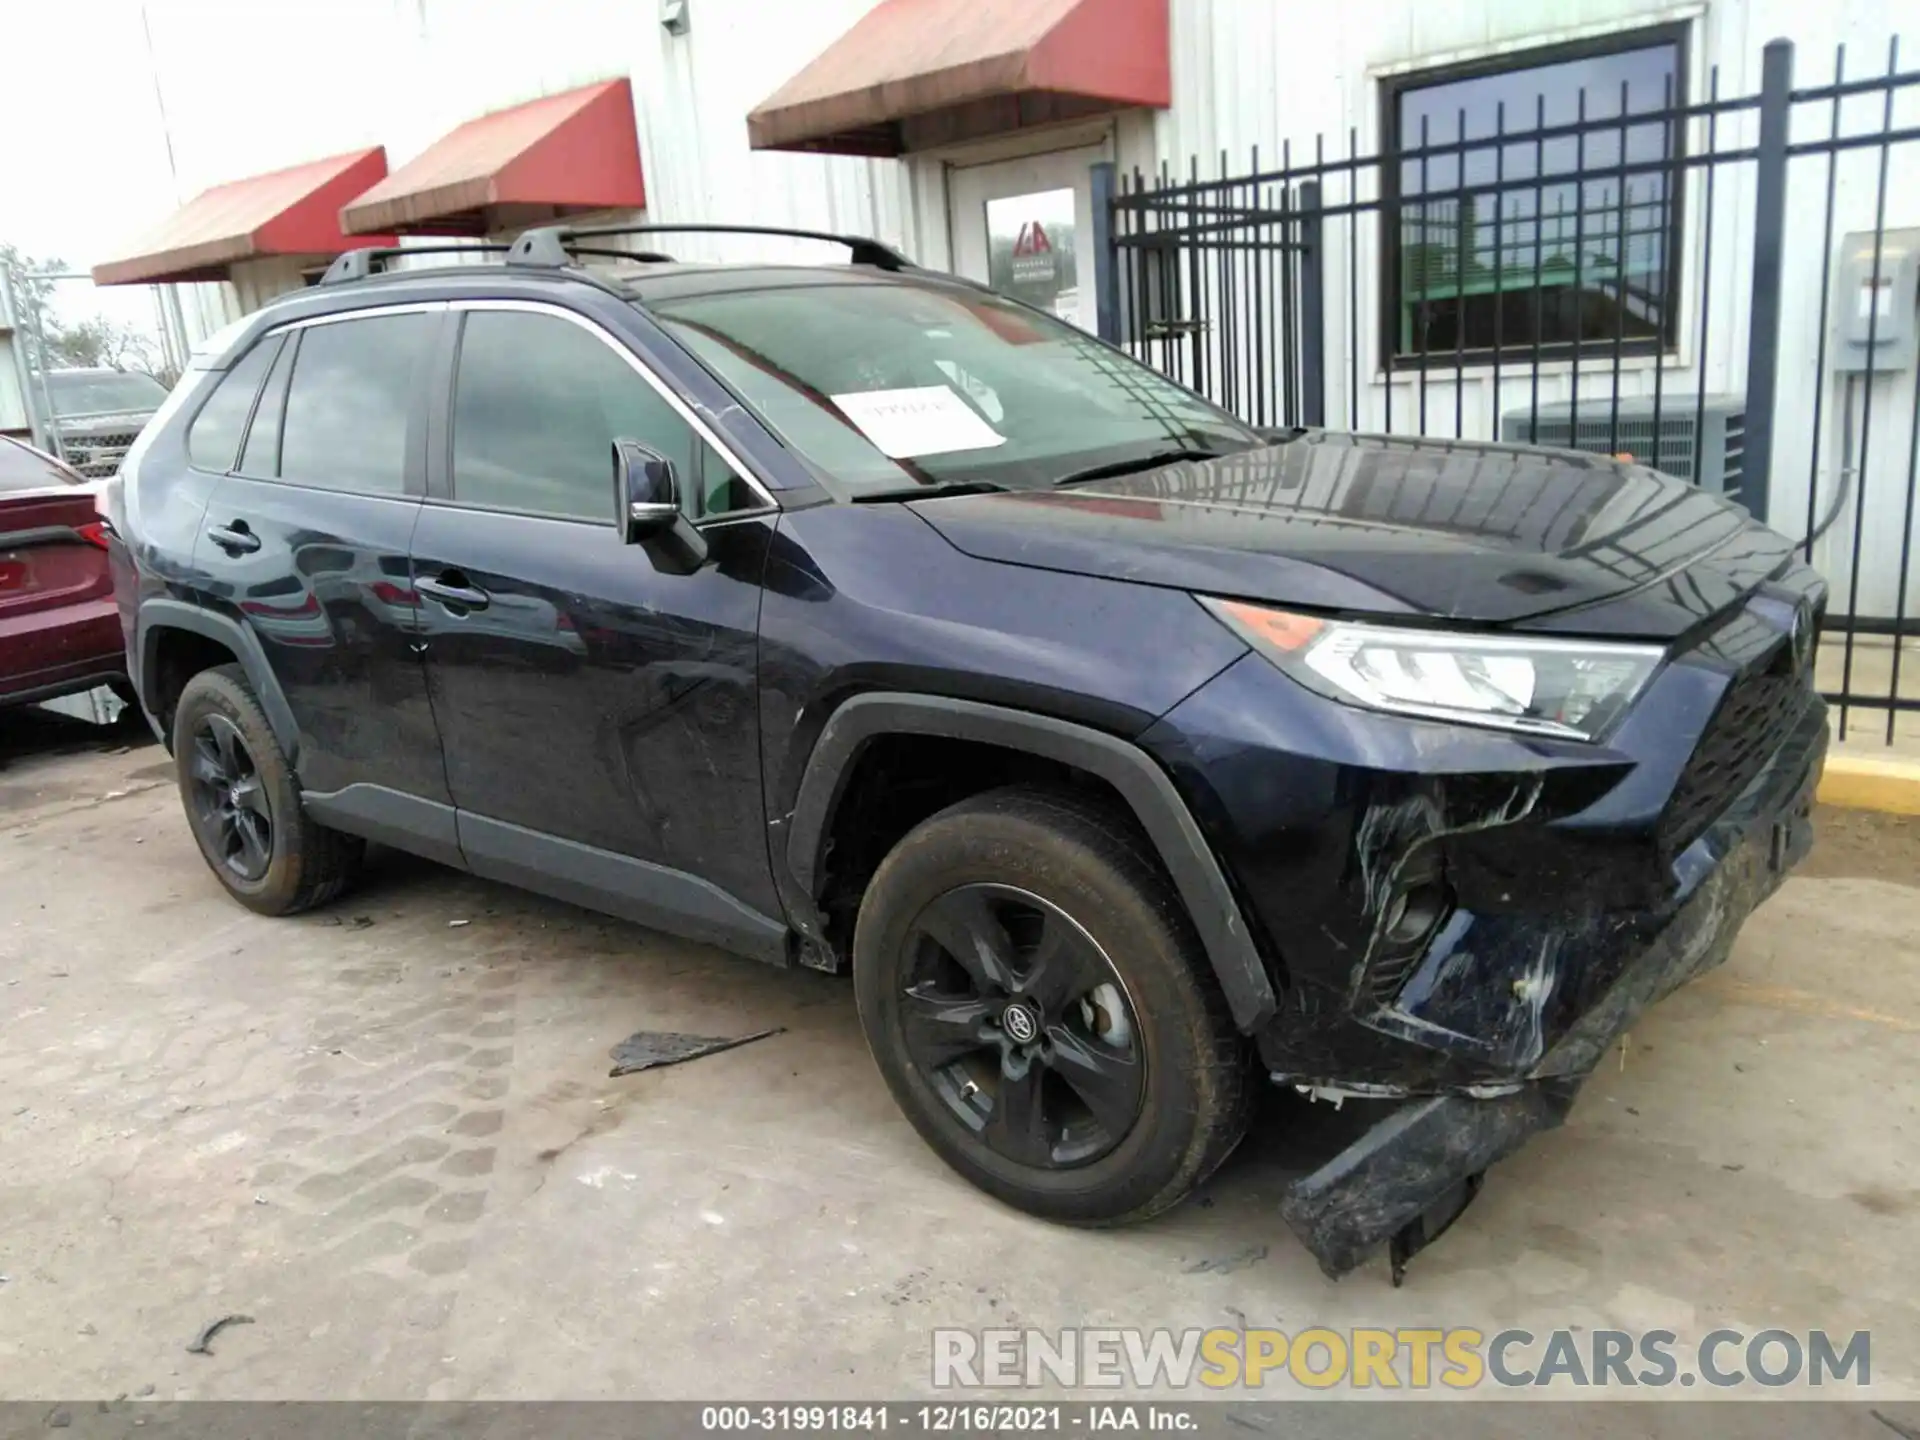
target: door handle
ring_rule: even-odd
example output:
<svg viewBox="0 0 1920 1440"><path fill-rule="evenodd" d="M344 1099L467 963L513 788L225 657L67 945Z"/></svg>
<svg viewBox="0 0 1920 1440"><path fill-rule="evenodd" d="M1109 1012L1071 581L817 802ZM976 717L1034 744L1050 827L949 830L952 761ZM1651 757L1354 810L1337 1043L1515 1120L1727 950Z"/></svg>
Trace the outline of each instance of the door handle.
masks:
<svg viewBox="0 0 1920 1440"><path fill-rule="evenodd" d="M217 526L209 528L206 533L208 538L231 555L256 552L261 548L261 539L252 533L244 520L236 519L226 526Z"/></svg>
<svg viewBox="0 0 1920 1440"><path fill-rule="evenodd" d="M488 592L475 587L451 583L444 579L420 579L415 581L414 588L419 593L425 595L450 608L457 607L461 610L485 609L491 601Z"/></svg>

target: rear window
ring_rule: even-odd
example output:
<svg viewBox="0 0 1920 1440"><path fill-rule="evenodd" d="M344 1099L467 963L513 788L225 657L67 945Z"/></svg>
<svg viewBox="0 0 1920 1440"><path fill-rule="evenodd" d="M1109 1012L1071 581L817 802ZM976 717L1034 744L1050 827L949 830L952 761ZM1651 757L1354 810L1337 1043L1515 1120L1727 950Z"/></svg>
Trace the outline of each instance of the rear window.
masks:
<svg viewBox="0 0 1920 1440"><path fill-rule="evenodd" d="M78 484L77 476L38 452L4 437L0 437L0 493Z"/></svg>
<svg viewBox="0 0 1920 1440"><path fill-rule="evenodd" d="M377 315L310 326L301 332L287 398L281 439L280 476L286 480L312 486L374 494L400 494L404 488L409 422L422 368L426 364L438 316L418 313Z"/></svg>

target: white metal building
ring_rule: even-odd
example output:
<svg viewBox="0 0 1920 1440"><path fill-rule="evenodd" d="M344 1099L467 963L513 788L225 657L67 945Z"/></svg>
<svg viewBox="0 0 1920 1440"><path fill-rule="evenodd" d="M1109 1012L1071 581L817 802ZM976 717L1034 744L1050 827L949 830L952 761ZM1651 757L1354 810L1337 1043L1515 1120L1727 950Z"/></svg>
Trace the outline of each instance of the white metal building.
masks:
<svg viewBox="0 0 1920 1440"><path fill-rule="evenodd" d="M273 5L149 0L157 80L182 193L379 146L397 178L424 157L437 174L475 119L612 80L629 82L645 218L659 222L740 222L870 234L929 264L997 281L988 206L1019 199L1016 234L1001 237L1000 266L1038 226L1079 260L1079 282L1052 296L1058 308L1092 328L1093 163L1111 160L1121 172L1244 173L1313 151L1379 153L1408 93L1460 94L1463 111L1567 57L1649 57L1636 84L1666 84L1682 98L1756 93L1765 43L1783 37L1796 46L1796 84L1826 82L1842 45L1849 76L1887 73L1890 41L1904 27L1920 45L1920 0L1713 0L1672 6L1637 0L1486 0L1470 6L1382 0L772 0L289 0ZM1688 172L1671 221L1673 306L1695 322L1620 364L1620 391L1717 392L1743 387L1751 277L1747 246L1705 265L1705 226L1726 237L1753 226L1751 171L1721 175L1708 206L1701 171ZM1325 257L1327 293L1347 297L1327 315L1328 417L1406 430L1419 375L1394 363L1386 266L1371 235ZM1790 217L1781 327L1781 392L1811 394L1832 381L1818 372L1823 294L1816 276L1830 237L1819 207L1796 205ZM1884 147L1894 173L1883 182L1869 150L1835 158L1833 233L1920 226L1920 146ZM226 281L181 285L180 315L189 340L308 276L325 255L252 255L222 262ZM1470 438L1487 438L1532 382L1471 362L1427 377L1430 403ZM1831 425L1818 444L1799 410L1783 406L1776 439L1783 515L1802 514L1836 459ZM1880 376L1881 454L1865 489L1905 478L1911 373ZM483 206L455 227L469 235L592 206ZM659 244L681 258L768 253L764 244L689 235ZM1902 534L1878 525L1867 566L1879 588L1895 586ZM1753 143L1754 111L1720 117L1719 149ZM1885 92L1846 99L1844 124L1880 125ZM1541 364L1541 403L1565 399L1572 360ZM1912 89L1884 119L1893 132L1920 122ZM407 224L405 203L375 216L401 233L432 234L436 223ZM134 254L142 217L129 217L113 253ZM1688 150L1705 145L1704 121L1689 121ZM1826 116L1794 114L1794 137ZM132 264L121 279L168 278Z"/></svg>

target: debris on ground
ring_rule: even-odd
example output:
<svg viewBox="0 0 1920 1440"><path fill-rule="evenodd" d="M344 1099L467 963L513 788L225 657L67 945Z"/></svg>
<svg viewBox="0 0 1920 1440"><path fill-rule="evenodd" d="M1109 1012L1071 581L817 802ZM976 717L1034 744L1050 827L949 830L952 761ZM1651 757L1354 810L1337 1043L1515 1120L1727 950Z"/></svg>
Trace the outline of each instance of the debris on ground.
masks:
<svg viewBox="0 0 1920 1440"><path fill-rule="evenodd" d="M456 919L448 922L448 928L456 928L468 926L471 922L467 919Z"/></svg>
<svg viewBox="0 0 1920 1440"><path fill-rule="evenodd" d="M363 915L354 915L351 920L354 928L359 929L370 928L376 923L371 916Z"/></svg>
<svg viewBox="0 0 1920 1440"><path fill-rule="evenodd" d="M194 1341L186 1347L187 1353L211 1356L210 1342L223 1329L229 1326L255 1323L253 1316L242 1314L229 1314L216 1319L203 1328Z"/></svg>
<svg viewBox="0 0 1920 1440"><path fill-rule="evenodd" d="M1205 1259L1187 1267L1184 1273L1189 1274L1213 1273L1228 1274L1247 1267L1265 1258L1269 1252L1268 1246L1264 1244L1250 1247L1226 1256Z"/></svg>
<svg viewBox="0 0 1920 1440"><path fill-rule="evenodd" d="M613 1047L609 1054L615 1063L609 1074L611 1078L674 1064L748 1044L783 1032L785 1027L774 1027L736 1038L695 1036L681 1033L640 1031Z"/></svg>

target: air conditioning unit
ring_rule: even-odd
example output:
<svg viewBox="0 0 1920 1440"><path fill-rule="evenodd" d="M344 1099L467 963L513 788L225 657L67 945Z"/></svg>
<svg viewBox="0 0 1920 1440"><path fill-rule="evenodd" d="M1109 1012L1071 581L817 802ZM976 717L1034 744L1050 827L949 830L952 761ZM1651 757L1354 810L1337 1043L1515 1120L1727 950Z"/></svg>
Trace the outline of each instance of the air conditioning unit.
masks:
<svg viewBox="0 0 1920 1440"><path fill-rule="evenodd" d="M1577 422L1568 403L1541 404L1536 417L1530 408L1513 409L1501 417L1501 441L1508 443L1531 444L1601 454L1631 454L1635 460L1738 501L1742 493L1745 416L1745 398L1731 395L1707 395L1663 394L1660 398L1657 438L1654 399L1647 396L1620 399L1616 418L1610 397L1580 401Z"/></svg>

